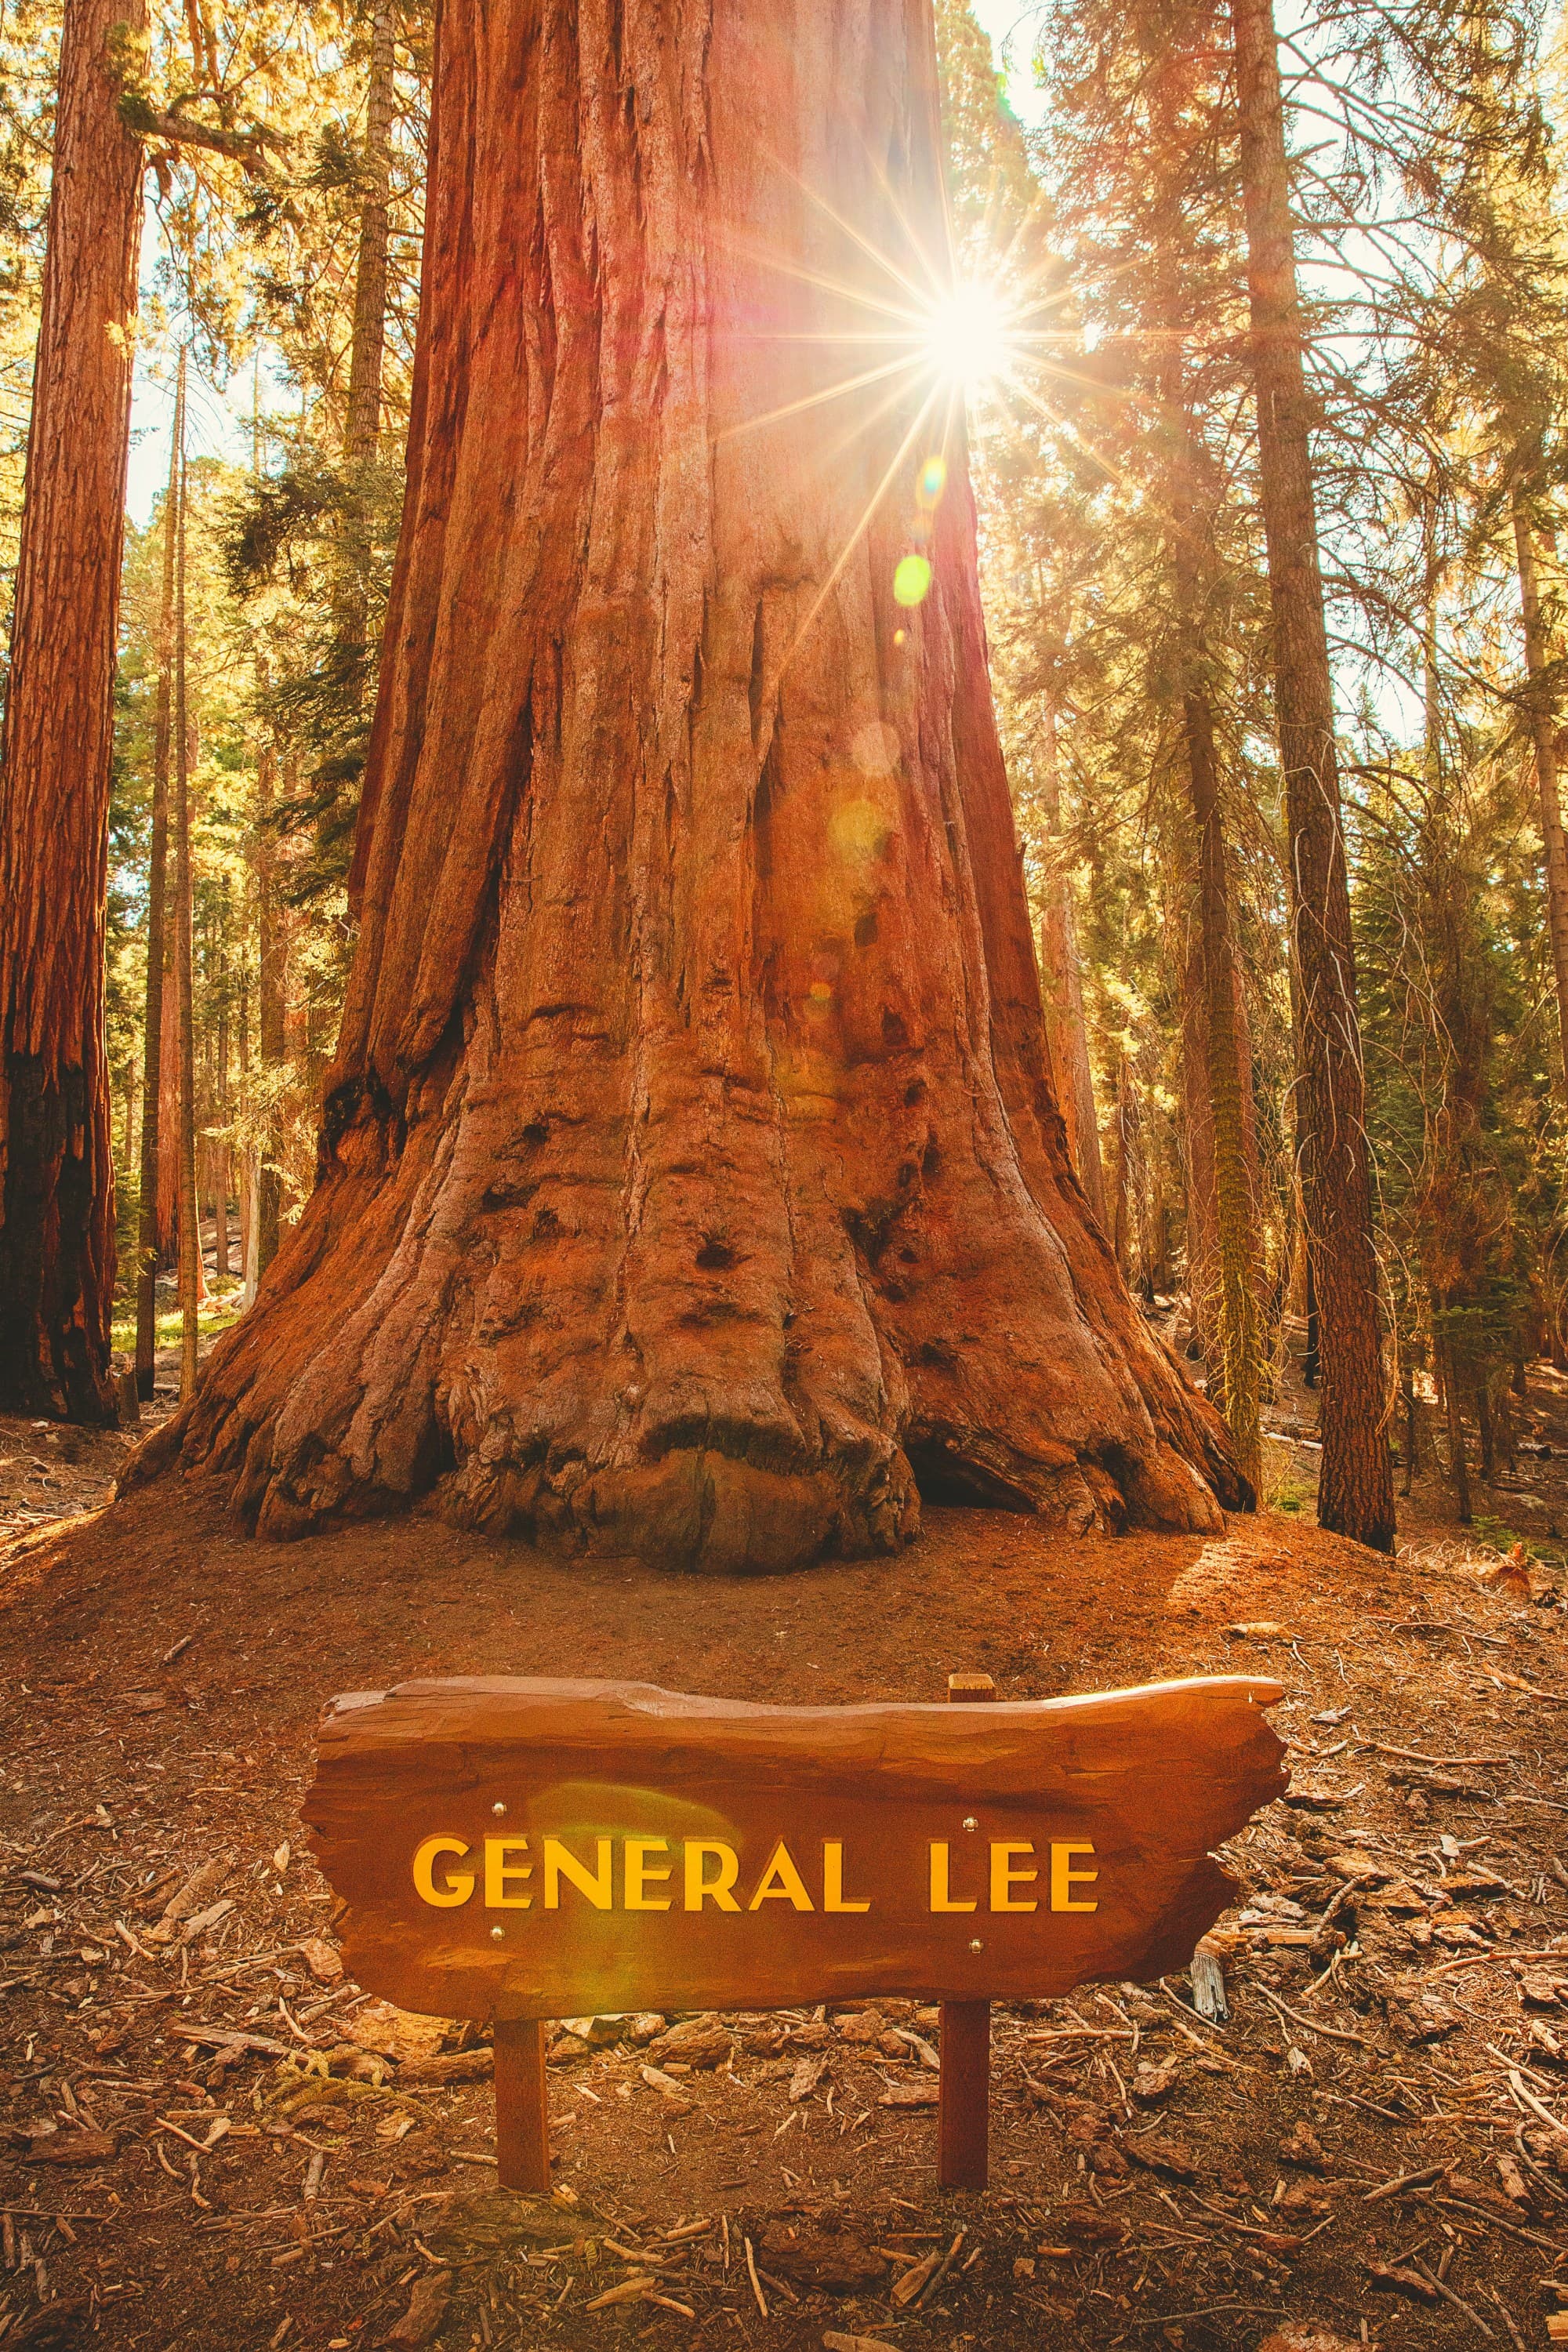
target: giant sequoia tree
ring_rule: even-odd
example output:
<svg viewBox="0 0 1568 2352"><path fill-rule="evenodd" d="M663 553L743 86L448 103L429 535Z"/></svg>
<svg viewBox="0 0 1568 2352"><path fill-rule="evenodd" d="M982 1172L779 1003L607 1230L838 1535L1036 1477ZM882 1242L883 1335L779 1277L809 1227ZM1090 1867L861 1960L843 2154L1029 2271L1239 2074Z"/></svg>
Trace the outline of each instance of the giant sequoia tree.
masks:
<svg viewBox="0 0 1568 2352"><path fill-rule="evenodd" d="M113 1417L108 1359L114 1259L109 1091L104 1061L104 931L114 668L141 222L142 147L121 119L118 44L142 28L145 11L119 0L73 0L64 12L47 261L36 365L0 779L0 1404L89 1420Z"/></svg>
<svg viewBox="0 0 1568 2352"><path fill-rule="evenodd" d="M706 1568L762 1567L889 1548L916 1530L918 1488L1044 1512L1066 1523L1210 1528L1245 1492L1221 1425L1141 1325L1071 1174L1050 1082L1029 924L991 707L963 444L924 353L942 226L931 9L924 0L500 1L447 14L441 31L408 494L355 860L362 924L325 1109L317 1190L248 1317L216 1354L197 1395L138 1458L225 1474L242 1514L275 1536L436 1493L464 1521Z"/></svg>

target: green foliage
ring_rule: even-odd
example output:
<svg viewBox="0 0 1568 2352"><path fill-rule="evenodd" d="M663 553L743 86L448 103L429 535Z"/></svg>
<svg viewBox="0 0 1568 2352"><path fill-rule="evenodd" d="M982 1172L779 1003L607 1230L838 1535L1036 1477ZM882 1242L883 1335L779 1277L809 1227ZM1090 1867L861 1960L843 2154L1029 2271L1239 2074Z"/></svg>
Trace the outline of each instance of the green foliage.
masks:
<svg viewBox="0 0 1568 2352"><path fill-rule="evenodd" d="M1436 0L1394 13L1342 0L1287 31L1308 362L1320 404L1316 480L1338 687L1372 1142L1378 1173L1393 1362L1450 1358L1466 1412L1506 1413L1505 1375L1562 1326L1564 1122L1512 541L1512 506L1522 489L1541 543L1548 629L1560 630L1555 535L1568 457L1568 258L1534 0L1490 0L1458 16ZM962 0L941 7L954 206L966 257L1004 254L1019 218L1047 222L1057 266L1048 325L1010 382L980 389L971 410L994 682L1032 892L1065 876L1074 901L1106 1158L1118 1175L1118 1248L1145 1289L1162 1286L1189 1186L1192 1103L1182 1028L1194 859L1182 792L1182 681L1196 673L1215 714L1248 1024L1270 1293L1279 1312L1302 1298L1294 1201L1295 1112L1281 817L1247 334L1248 319L1227 18L1210 0L1044 0L1029 19L1048 121L1028 138L988 92L989 50ZM1184 533L1188 593L1175 586L1170 552Z"/></svg>

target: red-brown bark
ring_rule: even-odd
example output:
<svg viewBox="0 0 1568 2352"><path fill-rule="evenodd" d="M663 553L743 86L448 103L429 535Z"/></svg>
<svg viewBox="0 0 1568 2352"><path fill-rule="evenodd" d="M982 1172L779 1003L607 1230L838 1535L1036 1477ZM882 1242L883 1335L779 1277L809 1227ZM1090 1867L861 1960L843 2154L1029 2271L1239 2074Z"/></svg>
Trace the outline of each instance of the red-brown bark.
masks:
<svg viewBox="0 0 1568 2352"><path fill-rule="evenodd" d="M173 861L165 849L165 949L161 989L158 1158L154 1212L160 1271L174 1272L178 1262L179 1207L178 1143L179 1129L179 1008L174 955Z"/></svg>
<svg viewBox="0 0 1568 2352"><path fill-rule="evenodd" d="M1245 1493L1220 1423L1142 1325L1072 1176L1047 1075L1037 971L990 694L963 449L952 439L924 604L900 610L891 583L916 524L916 477L942 425L911 430L925 395L754 421L834 380L844 352L816 340L868 320L819 281L858 276L879 301L898 291L837 221L913 272L942 234L929 0L505 0L442 19L408 488L355 866L363 914L310 1200L246 1321L219 1346L195 1399L138 1458L226 1474L240 1512L276 1536L426 1493L464 1522L700 1568L765 1568L892 1548L918 1527L917 1483L1065 1520L1209 1528Z"/></svg>
<svg viewBox="0 0 1568 2352"><path fill-rule="evenodd" d="M116 29L137 36L146 18L136 0L67 0L61 45L49 225L30 425L0 780L0 1403L90 1422L115 1417L108 1362L114 1255L110 1089L105 1061L103 956L113 682L141 220L142 158L139 142L121 122L110 45Z"/></svg>
<svg viewBox="0 0 1568 2352"><path fill-rule="evenodd" d="M141 1150L135 1364L138 1396L145 1402L155 1394L156 1278L172 1236L174 1207L169 1131L165 1124L165 1059L173 1091L173 1038L165 1040L163 1014L169 979L167 914L169 802L173 699L173 636L176 547L183 480L188 353L183 346L179 355L169 475L163 516L163 572L157 652L148 895L147 967L144 997L144 1113ZM164 1162L168 1162L171 1197L163 1201Z"/></svg>
<svg viewBox="0 0 1568 2352"><path fill-rule="evenodd" d="M1394 1549L1395 1520L1387 1428L1390 1401L1382 1354L1380 1297L1349 891L1310 447L1311 404L1306 381L1273 0L1229 0L1237 66L1240 163L1247 221L1251 360L1257 400L1260 488L1270 588L1277 719L1286 785L1302 1199L1320 1322L1322 1381L1319 1524L1385 1551Z"/></svg>

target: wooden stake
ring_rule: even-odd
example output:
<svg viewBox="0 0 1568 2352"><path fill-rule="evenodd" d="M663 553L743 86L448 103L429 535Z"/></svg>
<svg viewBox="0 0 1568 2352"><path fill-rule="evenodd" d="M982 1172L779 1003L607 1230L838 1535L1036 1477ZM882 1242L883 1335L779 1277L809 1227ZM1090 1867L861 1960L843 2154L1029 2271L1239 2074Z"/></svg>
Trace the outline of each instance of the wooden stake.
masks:
<svg viewBox="0 0 1568 2352"><path fill-rule="evenodd" d="M497 2020L494 2028L496 2138L500 2186L532 2195L549 2190L550 2184L544 2026L539 2020Z"/></svg>
<svg viewBox="0 0 1568 2352"><path fill-rule="evenodd" d="M981 2190L988 2185L988 2125L991 2003L986 2000L942 2003L941 2008L938 2179L940 2187ZM984 1674L959 1674L949 1675L949 1703L972 1704L995 1700L994 1679Z"/></svg>

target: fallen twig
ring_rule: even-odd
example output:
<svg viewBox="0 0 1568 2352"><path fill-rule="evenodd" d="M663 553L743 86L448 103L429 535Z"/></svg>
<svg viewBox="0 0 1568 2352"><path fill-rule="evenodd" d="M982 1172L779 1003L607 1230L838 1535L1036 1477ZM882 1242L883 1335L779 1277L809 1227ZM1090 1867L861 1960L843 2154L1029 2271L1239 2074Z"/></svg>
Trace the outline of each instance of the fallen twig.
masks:
<svg viewBox="0 0 1568 2352"><path fill-rule="evenodd" d="M752 2240L747 2236L742 2240L748 2273L752 2292L762 2317L766 2321L769 2316L769 2308L759 2280Z"/></svg>
<svg viewBox="0 0 1568 2352"><path fill-rule="evenodd" d="M1363 2037L1350 2031L1331 2027L1301 2015L1260 1984L1255 1988L1270 2004L1287 2018L1317 2035L1371 2050L1376 2046Z"/></svg>
<svg viewBox="0 0 1568 2352"><path fill-rule="evenodd" d="M1479 2315L1424 2262L1412 2256L1413 2266L1433 2287L1443 2297L1467 2316L1486 2339L1495 2341L1494 2332Z"/></svg>

